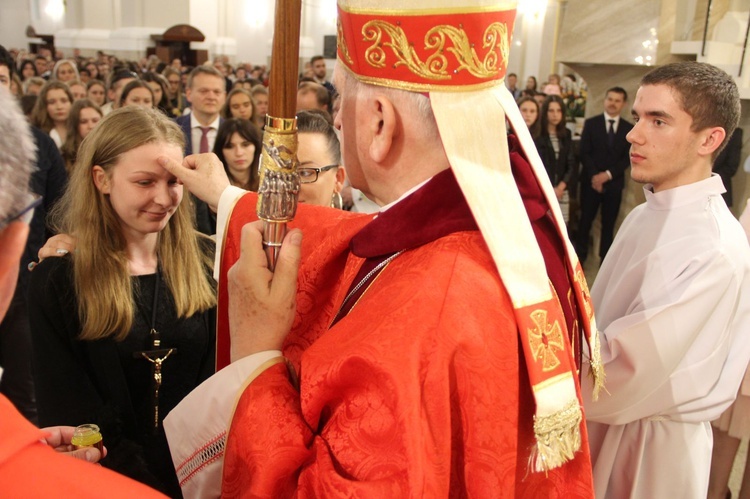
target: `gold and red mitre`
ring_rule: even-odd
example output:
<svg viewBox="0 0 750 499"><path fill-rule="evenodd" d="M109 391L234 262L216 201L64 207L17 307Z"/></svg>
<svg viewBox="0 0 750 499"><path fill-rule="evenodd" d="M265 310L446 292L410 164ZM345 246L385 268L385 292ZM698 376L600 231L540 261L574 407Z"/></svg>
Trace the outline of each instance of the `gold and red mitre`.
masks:
<svg viewBox="0 0 750 499"><path fill-rule="evenodd" d="M345 10L339 3L338 58L362 82L415 91L427 91L433 89L467 91L494 85L505 76L515 13L515 8L434 9L429 11L399 10L395 11Z"/></svg>
<svg viewBox="0 0 750 499"><path fill-rule="evenodd" d="M571 244L554 191L518 107L504 84L515 16L515 2L491 0L339 0L338 64L363 83L427 94L451 166L485 240L512 301L536 406L534 420L536 445L530 458L533 471L546 471L560 466L572 459L581 445L582 411L576 388L577 367L562 307L546 271L545 263L512 173L507 140L506 118L510 121L551 210L558 233L565 246L569 277L589 353L590 371L595 378L596 392L602 385L604 376L601 366L593 311L583 271Z"/></svg>

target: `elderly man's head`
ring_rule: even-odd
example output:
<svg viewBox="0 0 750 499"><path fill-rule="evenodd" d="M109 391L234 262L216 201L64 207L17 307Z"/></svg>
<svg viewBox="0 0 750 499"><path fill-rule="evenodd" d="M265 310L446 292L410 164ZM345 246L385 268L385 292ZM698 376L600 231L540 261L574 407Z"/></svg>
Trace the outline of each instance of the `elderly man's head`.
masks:
<svg viewBox="0 0 750 499"><path fill-rule="evenodd" d="M406 184L410 188L449 167L440 139L436 121L428 98L420 93L372 85L357 80L350 72L337 64L333 76L333 83L340 95L340 107L333 124L339 130L343 157L352 186L360 190L378 204L385 205L397 199L405 190Z"/></svg>
<svg viewBox="0 0 750 499"><path fill-rule="evenodd" d="M35 154L35 146L29 128L16 100L5 86L0 86L0 321L4 316L14 293L18 276L20 261L28 233L28 219L33 210L34 198L29 190L29 178L32 171ZM0 51L5 52L4 48L0 47Z"/></svg>
<svg viewBox="0 0 750 499"><path fill-rule="evenodd" d="M34 199L29 190L29 180L35 158L36 150L28 125L16 99L10 93L10 80L14 72L13 58L5 48L0 45L0 322L6 313L17 282L21 255L24 249L28 230L28 223L24 223L28 218Z"/></svg>

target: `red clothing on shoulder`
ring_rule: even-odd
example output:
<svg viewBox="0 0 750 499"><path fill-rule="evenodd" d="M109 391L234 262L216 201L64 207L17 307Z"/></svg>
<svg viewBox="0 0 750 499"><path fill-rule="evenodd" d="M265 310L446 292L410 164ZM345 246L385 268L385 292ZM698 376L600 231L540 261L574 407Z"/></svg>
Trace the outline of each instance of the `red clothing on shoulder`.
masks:
<svg viewBox="0 0 750 499"><path fill-rule="evenodd" d="M164 498L162 494L146 486L102 467L58 453L39 441L46 436L44 431L35 427L24 418L4 396L0 395L0 477L0 497L9 498L41 498L64 497L89 498Z"/></svg>

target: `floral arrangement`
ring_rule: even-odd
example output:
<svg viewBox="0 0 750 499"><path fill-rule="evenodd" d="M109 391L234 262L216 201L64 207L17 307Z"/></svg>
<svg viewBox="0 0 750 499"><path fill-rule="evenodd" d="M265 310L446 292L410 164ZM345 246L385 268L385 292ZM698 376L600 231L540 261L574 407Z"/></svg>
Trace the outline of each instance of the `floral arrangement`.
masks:
<svg viewBox="0 0 750 499"><path fill-rule="evenodd" d="M564 77L561 84L562 90L562 97L565 104L565 110L568 121L575 121L575 118L580 118L584 117L585 113L588 90L586 82L581 78L571 74Z"/></svg>

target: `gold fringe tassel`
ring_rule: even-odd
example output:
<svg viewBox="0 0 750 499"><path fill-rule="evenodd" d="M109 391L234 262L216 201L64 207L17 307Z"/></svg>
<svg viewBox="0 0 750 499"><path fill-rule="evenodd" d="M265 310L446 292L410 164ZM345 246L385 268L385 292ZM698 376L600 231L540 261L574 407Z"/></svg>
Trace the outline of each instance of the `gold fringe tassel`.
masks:
<svg viewBox="0 0 750 499"><path fill-rule="evenodd" d="M536 440L536 444L532 450L529 463L533 472L546 472L560 466L573 459L574 455L581 447L581 439L580 426L582 419L582 412L577 400L573 401L562 410L551 415L534 418L534 429Z"/></svg>
<svg viewBox="0 0 750 499"><path fill-rule="evenodd" d="M596 331L597 338L596 336L595 346L592 350L590 357L590 374L593 378L592 400L597 401L601 390L607 391L605 387L606 374L603 367L601 359L600 342L599 332Z"/></svg>

